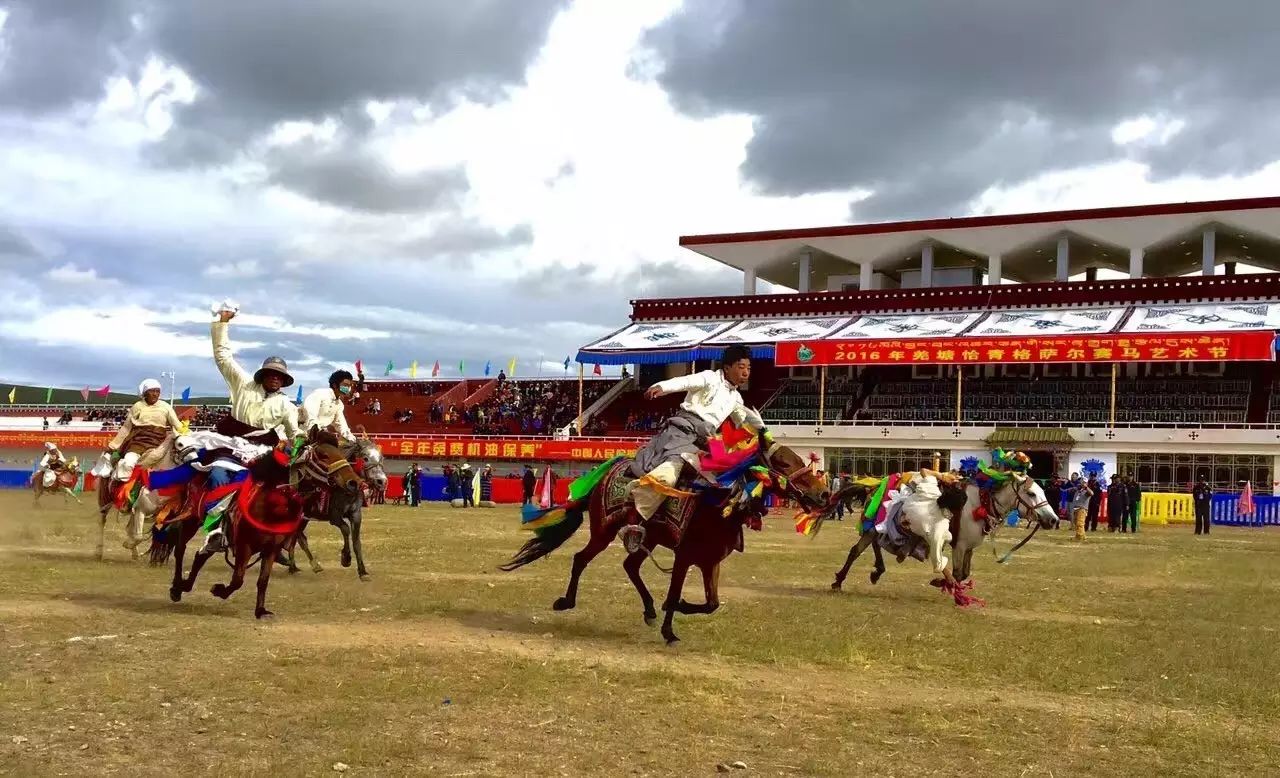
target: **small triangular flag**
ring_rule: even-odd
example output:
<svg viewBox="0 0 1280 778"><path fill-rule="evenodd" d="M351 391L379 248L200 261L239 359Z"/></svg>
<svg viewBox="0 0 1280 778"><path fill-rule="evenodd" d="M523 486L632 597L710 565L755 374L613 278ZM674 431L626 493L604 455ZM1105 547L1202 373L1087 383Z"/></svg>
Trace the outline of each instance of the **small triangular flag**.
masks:
<svg viewBox="0 0 1280 778"><path fill-rule="evenodd" d="M390 376L394 368L393 362L389 361L388 362L385 369L384 376Z"/></svg>
<svg viewBox="0 0 1280 778"><path fill-rule="evenodd" d="M87 386L81 390L81 393L83 401L87 402L89 395L90 391Z"/></svg>
<svg viewBox="0 0 1280 778"><path fill-rule="evenodd" d="M570 359L567 355L566 357L563 364L565 371L568 371L570 364Z"/></svg>
<svg viewBox="0 0 1280 778"><path fill-rule="evenodd" d="M600 364L596 364L593 369L593 374L598 376L602 374L602 369Z"/></svg>
<svg viewBox="0 0 1280 778"><path fill-rule="evenodd" d="M438 377L440 369L440 364L438 360L433 364L432 375L433 378Z"/></svg>
<svg viewBox="0 0 1280 778"><path fill-rule="evenodd" d="M484 376L489 377L491 370L491 361L486 361L484 369Z"/></svg>
<svg viewBox="0 0 1280 778"><path fill-rule="evenodd" d="M183 390L181 397L183 403L187 403L190 401L191 391L191 387L188 387Z"/></svg>
<svg viewBox="0 0 1280 778"><path fill-rule="evenodd" d="M508 377L514 377L516 369L516 359L512 358L509 363L507 369L507 373Z"/></svg>
<svg viewBox="0 0 1280 778"><path fill-rule="evenodd" d="M302 385L298 385L297 393L296 398L296 403L300 405L303 401L303 389Z"/></svg>
<svg viewBox="0 0 1280 778"><path fill-rule="evenodd" d="M8 401L10 404L14 404L16 395L16 387L13 387L8 395Z"/></svg>
<svg viewBox="0 0 1280 778"><path fill-rule="evenodd" d="M459 371L460 375L464 375L465 371L465 365L463 361L459 361Z"/></svg>
<svg viewBox="0 0 1280 778"><path fill-rule="evenodd" d="M45 402L47 404L51 403L53 391L52 387L47 389Z"/></svg>

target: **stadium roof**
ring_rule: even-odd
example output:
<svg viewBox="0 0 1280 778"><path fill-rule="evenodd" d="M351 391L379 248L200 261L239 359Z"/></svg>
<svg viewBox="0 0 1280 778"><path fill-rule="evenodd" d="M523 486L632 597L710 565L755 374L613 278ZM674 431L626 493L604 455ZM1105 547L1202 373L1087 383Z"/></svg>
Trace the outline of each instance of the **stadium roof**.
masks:
<svg viewBox="0 0 1280 778"><path fill-rule="evenodd" d="M1070 248L1069 275L1077 275L1092 267L1129 271L1130 250L1142 250L1145 276L1173 277L1201 268L1201 235L1207 227L1215 230L1218 262L1235 262L1280 271L1280 197L1256 198L940 219L736 233L681 236L680 245L734 268L754 272L759 279L791 288L799 288L800 257L808 253L814 280L856 277L863 262L892 278L919 264L923 246L933 246L935 269L966 268L986 269L989 256L1000 255L1002 276L1022 283L1055 280L1058 239L1066 238ZM817 289L842 288L819 282Z"/></svg>

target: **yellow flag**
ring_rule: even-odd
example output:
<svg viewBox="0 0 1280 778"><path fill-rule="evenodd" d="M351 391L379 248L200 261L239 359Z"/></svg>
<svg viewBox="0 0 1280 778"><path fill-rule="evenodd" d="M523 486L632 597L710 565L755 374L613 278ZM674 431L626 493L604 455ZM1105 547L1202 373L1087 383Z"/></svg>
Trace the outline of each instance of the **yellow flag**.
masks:
<svg viewBox="0 0 1280 778"><path fill-rule="evenodd" d="M516 365L516 359L512 358L508 364L507 373L508 377L514 377Z"/></svg>
<svg viewBox="0 0 1280 778"><path fill-rule="evenodd" d="M410 378L416 378L418 364L416 360L411 363L409 371Z"/></svg>
<svg viewBox="0 0 1280 778"><path fill-rule="evenodd" d="M14 404L16 396L16 387L11 389L11 390L8 396L8 400L10 404Z"/></svg>
<svg viewBox="0 0 1280 778"><path fill-rule="evenodd" d="M178 432L179 435L190 435L190 420L183 420L180 424Z"/></svg>

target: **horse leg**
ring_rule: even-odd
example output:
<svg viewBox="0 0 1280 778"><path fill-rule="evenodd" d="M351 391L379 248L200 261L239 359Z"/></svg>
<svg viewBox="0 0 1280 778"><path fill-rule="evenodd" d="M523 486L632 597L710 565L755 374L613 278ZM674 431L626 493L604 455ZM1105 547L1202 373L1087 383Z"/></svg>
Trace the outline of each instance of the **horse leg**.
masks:
<svg viewBox="0 0 1280 778"><path fill-rule="evenodd" d="M352 559L351 550L351 529L348 520L344 517L337 525L343 537L343 547L341 552L340 561L341 566L345 568L350 568Z"/></svg>
<svg viewBox="0 0 1280 778"><path fill-rule="evenodd" d="M569 610L576 606L576 598L581 576L585 569L594 558L611 544L616 534L616 527L611 533L603 528L597 535L594 531L585 547L574 555L571 570L570 579L564 596L557 599L553 604L553 609L557 611Z"/></svg>
<svg viewBox="0 0 1280 778"><path fill-rule="evenodd" d="M652 552L652 547L647 541L644 545L645 550L628 555L624 561L623 568L641 598L644 609L644 620L647 626L652 626L656 623L657 615L654 605L654 600L640 574L641 569L646 556L646 551Z"/></svg>
<svg viewBox="0 0 1280 778"><path fill-rule="evenodd" d="M361 540L362 508L358 505L353 508L353 514L351 524L351 537L352 547L356 561L358 575L361 580L368 580L370 575L365 565L363 557Z"/></svg>
<svg viewBox="0 0 1280 778"><path fill-rule="evenodd" d="M319 573L323 571L323 567L318 563L309 547L309 543L305 531L304 527L298 534L296 538L297 545L306 555L313 573ZM296 565L294 551L291 549L288 557L290 565L290 573L297 572L298 569Z"/></svg>
<svg viewBox="0 0 1280 778"><path fill-rule="evenodd" d="M873 536L871 543L874 555L875 567L870 576L870 581L873 585L877 583L884 573L886 569L881 549L878 541L878 537Z"/></svg>
<svg viewBox="0 0 1280 778"><path fill-rule="evenodd" d="M875 538L875 530L871 529L864 532L851 547L843 567L837 572L831 590L839 591L850 570L852 565L856 560L866 549L868 545L873 545ZM879 557L879 549L876 545L877 560Z"/></svg>
<svg viewBox="0 0 1280 778"><path fill-rule="evenodd" d="M260 569L257 584L257 595L255 611L255 618L261 619L275 615L265 607L266 592L268 587L271 572L275 559L275 551L271 553L262 553L260 560Z"/></svg>
<svg viewBox="0 0 1280 778"><path fill-rule="evenodd" d="M222 599L227 599L243 585L249 558L252 553L248 543L243 540L237 540L234 546L234 565L232 577L229 584L216 583L210 590L213 595ZM274 563L274 552L279 549L272 548L270 556L264 554L261 563L265 565L269 560Z"/></svg>
<svg viewBox="0 0 1280 778"><path fill-rule="evenodd" d="M690 564L678 551L673 565L669 589L663 608L665 612L665 617L661 629L661 633L668 645L678 642L679 638L675 634L673 630L673 620Z"/></svg>
<svg viewBox="0 0 1280 778"><path fill-rule="evenodd" d="M96 559L101 562L104 558L105 536L105 528L107 521L107 517L110 510L110 505L100 509L99 534L96 547Z"/></svg>
<svg viewBox="0 0 1280 778"><path fill-rule="evenodd" d="M718 578L720 567L720 561L713 564L700 564L699 568L703 577L705 600L704 604L692 604L683 599L678 602L676 609L679 613L689 615L703 614L708 615L715 612L719 608L718 591Z"/></svg>

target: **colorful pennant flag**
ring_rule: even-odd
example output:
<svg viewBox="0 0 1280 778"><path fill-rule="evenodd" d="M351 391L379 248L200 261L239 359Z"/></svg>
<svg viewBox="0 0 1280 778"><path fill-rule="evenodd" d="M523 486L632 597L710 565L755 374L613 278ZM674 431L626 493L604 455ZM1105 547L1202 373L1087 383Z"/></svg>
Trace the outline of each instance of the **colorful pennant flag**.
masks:
<svg viewBox="0 0 1280 778"><path fill-rule="evenodd" d="M463 361L459 361L459 373L460 375L464 375L465 371L465 366Z"/></svg>
<svg viewBox="0 0 1280 778"><path fill-rule="evenodd" d="M390 376L393 370L394 370L394 366L392 361L388 361L384 374L384 376Z"/></svg>
<svg viewBox="0 0 1280 778"><path fill-rule="evenodd" d="M491 361L486 361L484 369L484 376L487 377L490 375L491 369Z"/></svg>
<svg viewBox="0 0 1280 778"><path fill-rule="evenodd" d="M602 369L600 364L596 364L593 369L593 374L597 376L602 375Z"/></svg>
<svg viewBox="0 0 1280 778"><path fill-rule="evenodd" d="M51 403L53 391L52 386L46 390L46 401L45 399L46 404Z"/></svg>
<svg viewBox="0 0 1280 778"><path fill-rule="evenodd" d="M438 377L440 370L440 364L438 360L433 364L432 375L433 378Z"/></svg>
<svg viewBox="0 0 1280 778"><path fill-rule="evenodd" d="M303 401L303 385L298 385L297 393L295 402L300 405Z"/></svg>
<svg viewBox="0 0 1280 778"><path fill-rule="evenodd" d="M507 368L507 373L508 377L514 377L516 369L516 358L513 357L510 361Z"/></svg>
<svg viewBox="0 0 1280 778"><path fill-rule="evenodd" d="M409 370L409 374L410 378L416 378L418 364L415 359L411 364Z"/></svg>
<svg viewBox="0 0 1280 778"><path fill-rule="evenodd" d="M82 399L86 402L88 401L90 391L87 386L81 390Z"/></svg>
<svg viewBox="0 0 1280 778"><path fill-rule="evenodd" d="M10 404L14 404L16 395L16 387L13 387L8 395L8 401Z"/></svg>
<svg viewBox="0 0 1280 778"><path fill-rule="evenodd" d="M357 375L363 374L362 362L358 358L354 363L355 368Z"/></svg>
<svg viewBox="0 0 1280 778"><path fill-rule="evenodd" d="M101 398L107 398L110 393L110 384L104 386L96 392Z"/></svg>
<svg viewBox="0 0 1280 778"><path fill-rule="evenodd" d="M181 396L183 403L189 403L191 394L191 387L186 387L182 393Z"/></svg>
<svg viewBox="0 0 1280 778"><path fill-rule="evenodd" d="M564 369L567 372L570 366L570 359L567 355L563 363Z"/></svg>

